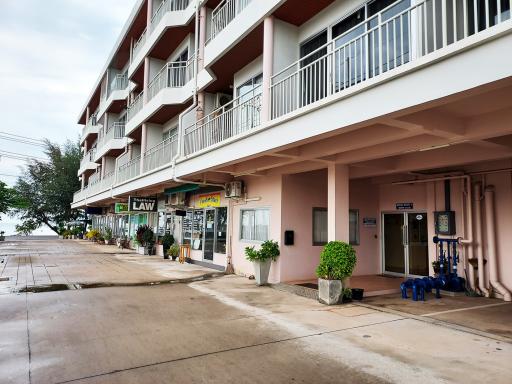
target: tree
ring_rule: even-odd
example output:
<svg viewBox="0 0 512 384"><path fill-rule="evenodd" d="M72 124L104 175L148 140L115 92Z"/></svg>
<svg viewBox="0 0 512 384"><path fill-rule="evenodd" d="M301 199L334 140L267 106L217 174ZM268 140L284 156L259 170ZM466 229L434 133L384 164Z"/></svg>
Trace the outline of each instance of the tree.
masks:
<svg viewBox="0 0 512 384"><path fill-rule="evenodd" d="M23 220L20 228L35 230L44 224L58 234L60 229L67 222L76 220L81 214L77 211L71 209L74 192L80 189L80 183L77 177L81 153L79 144L68 141L61 147L46 140L46 147L45 152L49 160L45 161L33 160L27 165L23 175L19 177L14 188L20 203L13 211Z"/></svg>
<svg viewBox="0 0 512 384"><path fill-rule="evenodd" d="M8 187L4 182L0 181L0 214L7 214L11 212L15 208L19 207L23 205L18 197L17 192L13 189Z"/></svg>

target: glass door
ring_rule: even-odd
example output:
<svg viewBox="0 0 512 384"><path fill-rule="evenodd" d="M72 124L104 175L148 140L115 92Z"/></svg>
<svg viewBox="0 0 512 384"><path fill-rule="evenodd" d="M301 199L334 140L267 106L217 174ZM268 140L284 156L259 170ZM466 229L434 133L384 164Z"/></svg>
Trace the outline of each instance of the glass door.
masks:
<svg viewBox="0 0 512 384"><path fill-rule="evenodd" d="M405 213L387 213L383 214L383 243L384 273L400 275L427 276L429 271L428 264L428 233L427 214L423 212L409 212Z"/></svg>
<svg viewBox="0 0 512 384"><path fill-rule="evenodd" d="M204 242L204 250L203 259L209 261L213 261L214 252L215 232L215 209L206 209L205 221Z"/></svg>

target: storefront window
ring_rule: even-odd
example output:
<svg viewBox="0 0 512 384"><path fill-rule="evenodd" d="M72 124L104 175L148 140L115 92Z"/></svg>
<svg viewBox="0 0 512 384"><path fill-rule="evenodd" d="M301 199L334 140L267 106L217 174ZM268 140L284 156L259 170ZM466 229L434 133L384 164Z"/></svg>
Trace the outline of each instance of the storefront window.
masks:
<svg viewBox="0 0 512 384"><path fill-rule="evenodd" d="M258 241L264 241L268 240L269 224L269 209L250 209L246 210L241 210L241 240Z"/></svg>
<svg viewBox="0 0 512 384"><path fill-rule="evenodd" d="M349 213L349 240L350 244L355 245L359 245L359 210L350 210Z"/></svg>
<svg viewBox="0 0 512 384"><path fill-rule="evenodd" d="M202 245L204 233L204 210L195 210L193 218L193 227L192 250L202 250Z"/></svg>
<svg viewBox="0 0 512 384"><path fill-rule="evenodd" d="M226 254L227 227L227 222L228 212L226 206L221 208L217 208L216 227L216 239L215 252L217 253Z"/></svg>
<svg viewBox="0 0 512 384"><path fill-rule="evenodd" d="M187 244L189 245L191 244L192 236L192 227L193 215L193 211L187 211L187 213L185 217L183 217L182 225L183 235L183 244Z"/></svg>

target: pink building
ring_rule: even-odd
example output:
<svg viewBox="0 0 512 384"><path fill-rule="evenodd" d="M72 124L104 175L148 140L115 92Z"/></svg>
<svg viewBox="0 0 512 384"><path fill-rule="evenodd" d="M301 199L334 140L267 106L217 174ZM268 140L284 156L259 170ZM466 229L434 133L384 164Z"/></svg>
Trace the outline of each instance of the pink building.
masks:
<svg viewBox="0 0 512 384"><path fill-rule="evenodd" d="M79 173L82 183L72 207L87 208L96 227L112 226L118 235L132 236L139 223L150 223L158 233L173 233L178 242L191 244L191 261L223 270L230 260L238 274L252 275L252 266L245 260L244 248L272 238L280 243L281 256L271 269L272 282L296 282L314 279L322 245L331 240L349 241L356 248L358 260L355 275L425 276L433 274L432 263L440 257L433 236L458 239L459 274L480 292L509 300L512 287L512 107L512 24L510 0L477 1L343 0L139 0L77 120L83 127L84 156ZM151 197L157 203L152 211L115 211L115 203L125 203L132 197ZM293 244L284 244L285 231L293 231Z"/></svg>

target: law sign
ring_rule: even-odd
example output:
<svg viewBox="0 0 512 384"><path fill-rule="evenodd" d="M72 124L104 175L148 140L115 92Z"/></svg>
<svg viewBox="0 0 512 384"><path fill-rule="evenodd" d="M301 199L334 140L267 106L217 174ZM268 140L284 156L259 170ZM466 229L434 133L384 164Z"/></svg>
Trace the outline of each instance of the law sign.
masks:
<svg viewBox="0 0 512 384"><path fill-rule="evenodd" d="M129 207L127 203L115 203L115 214L125 214L129 212Z"/></svg>
<svg viewBox="0 0 512 384"><path fill-rule="evenodd" d="M157 212L158 208L157 202L157 198L149 197L134 197L130 196L128 204L129 211L134 212Z"/></svg>
<svg viewBox="0 0 512 384"><path fill-rule="evenodd" d="M198 200L198 204L199 208L201 208L220 207L221 203L221 193L209 193L211 194L207 194L199 195Z"/></svg>

